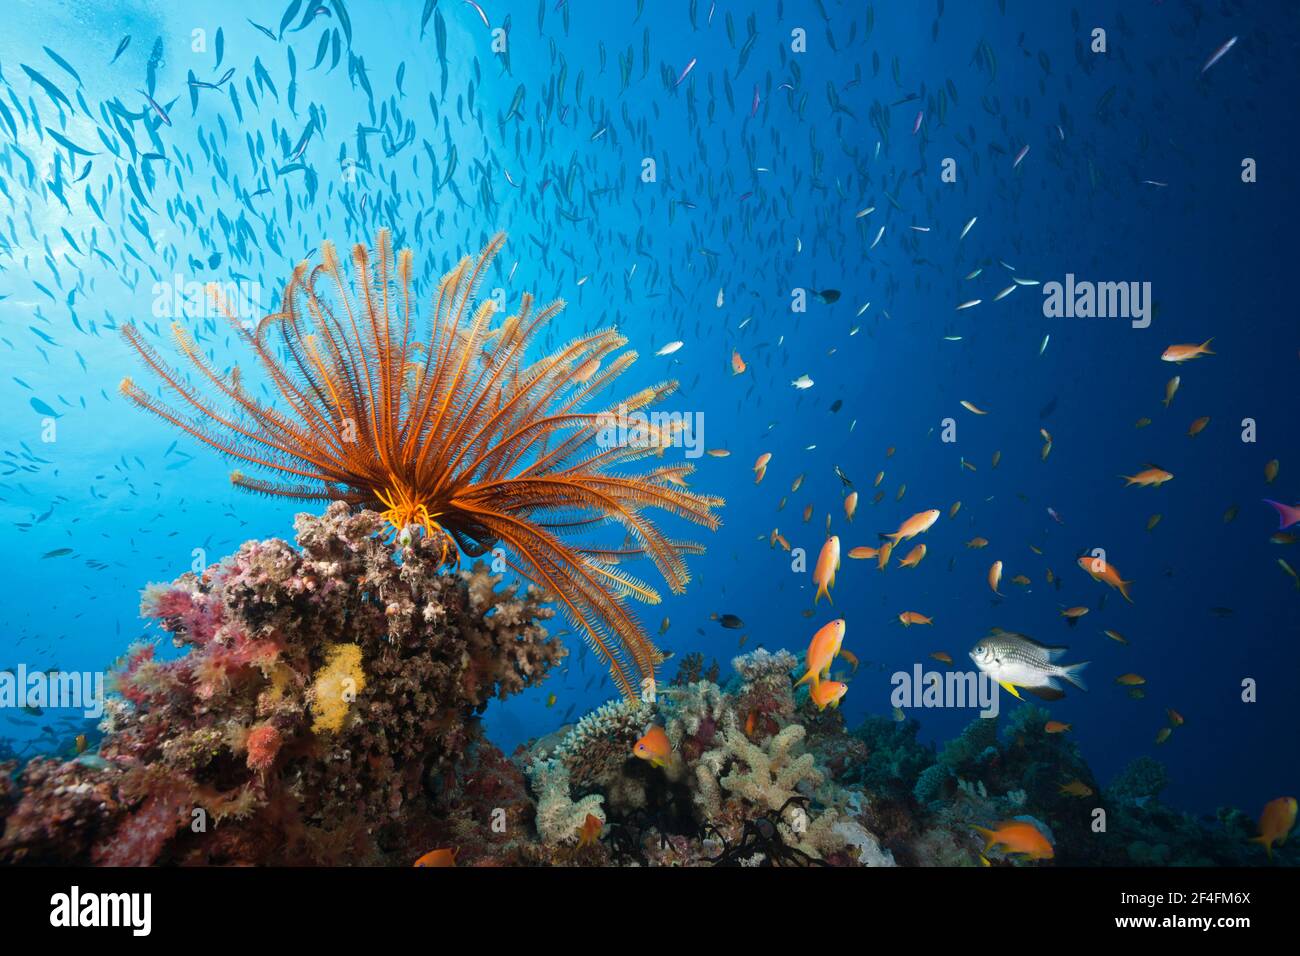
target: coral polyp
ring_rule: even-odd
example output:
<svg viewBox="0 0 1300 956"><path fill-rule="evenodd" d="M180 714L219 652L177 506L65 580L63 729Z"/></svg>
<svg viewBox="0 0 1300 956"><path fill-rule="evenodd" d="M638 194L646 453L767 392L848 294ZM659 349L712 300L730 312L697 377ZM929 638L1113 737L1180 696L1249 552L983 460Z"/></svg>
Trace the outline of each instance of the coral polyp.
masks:
<svg viewBox="0 0 1300 956"><path fill-rule="evenodd" d="M343 502L379 512L393 532L434 537L441 564L501 548L514 569L547 591L605 661L620 692L632 697L664 658L625 604L627 597L657 604L657 590L614 566L637 557L649 557L675 594L690 581L683 556L700 552L700 545L670 539L644 512L655 508L715 530L722 499L685 488L689 464L668 465L626 474L617 468L663 452L673 433L645 422L619 443L603 440L614 415L621 421L672 393L677 383L668 380L616 401L598 400L637 357L614 328L587 333L530 362L527 348L564 306L559 300L538 309L525 293L517 311L494 325L498 299L477 294L505 235L496 234L477 257L466 257L437 283L431 314L420 319L410 249L394 254L389 234L381 229L372 250L354 245L350 282L331 243L321 243L319 264L299 263L286 285L279 310L247 329L214 290L213 297L279 397L276 406L258 401L246 388L239 369L223 375L180 324L172 326L177 346L198 373L200 388L169 366L132 325L123 334L178 402L171 406L125 378L120 389L130 400L229 457L272 475L268 480L234 472L231 482L244 489L279 498ZM600 532L610 525L622 527L626 540L575 542L573 536Z"/></svg>

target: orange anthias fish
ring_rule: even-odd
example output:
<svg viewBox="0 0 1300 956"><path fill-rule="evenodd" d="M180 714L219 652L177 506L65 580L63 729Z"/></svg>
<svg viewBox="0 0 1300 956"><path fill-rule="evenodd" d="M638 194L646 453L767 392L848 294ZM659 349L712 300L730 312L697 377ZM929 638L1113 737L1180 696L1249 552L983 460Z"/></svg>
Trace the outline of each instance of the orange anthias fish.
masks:
<svg viewBox="0 0 1300 956"><path fill-rule="evenodd" d="M900 567L916 567L924 558L927 552L927 546L923 543L917 545L904 557L900 560Z"/></svg>
<svg viewBox="0 0 1300 956"><path fill-rule="evenodd" d="M1105 583L1111 587L1117 589L1129 603L1134 603L1127 589L1134 582L1122 580L1119 572L1112 564L1086 553L1078 558L1078 565L1096 580ZM1096 568L1100 564L1100 571Z"/></svg>
<svg viewBox="0 0 1300 956"><path fill-rule="evenodd" d="M797 682L796 686L810 682L815 689L823 677L828 675L832 661L840 654L847 623L842 619L837 619L821 627L813 636L806 655L806 663L808 670L802 678Z"/></svg>
<svg viewBox="0 0 1300 956"><path fill-rule="evenodd" d="M877 557L878 549L867 546L859 546L851 549L848 554L848 557L854 559L871 559Z"/></svg>
<svg viewBox="0 0 1300 956"><path fill-rule="evenodd" d="M457 849L443 848L430 851L417 859L414 863L413 867L456 867L455 859L458 852Z"/></svg>
<svg viewBox="0 0 1300 956"><path fill-rule="evenodd" d="M877 558L878 570L882 571L888 566L892 554L893 546L893 542L886 542L877 550Z"/></svg>
<svg viewBox="0 0 1300 956"><path fill-rule="evenodd" d="M1293 797L1280 797L1269 802L1263 810L1259 823L1260 835L1249 840L1263 845L1270 860L1273 844L1283 845L1297 817L1297 800Z"/></svg>
<svg viewBox="0 0 1300 956"><path fill-rule="evenodd" d="M579 835L578 847L580 848L597 843L603 829L603 823L600 818L589 812L578 831Z"/></svg>
<svg viewBox="0 0 1300 956"><path fill-rule="evenodd" d="M668 765L672 757L672 748L664 728L658 725L651 725L642 737L635 742L633 749L633 755L640 759L647 760L653 767L663 767Z"/></svg>
<svg viewBox="0 0 1300 956"><path fill-rule="evenodd" d="M1206 355L1212 355L1217 354L1209 349L1212 338L1200 344L1179 344L1169 346L1162 354L1161 359L1166 362L1181 363Z"/></svg>
<svg viewBox="0 0 1300 956"><path fill-rule="evenodd" d="M840 566L840 545L838 536L831 535L823 545L813 573L813 579L818 588L814 598L814 606L823 595L833 604L830 595L830 588L834 586L835 576Z"/></svg>
<svg viewBox="0 0 1300 956"><path fill-rule="evenodd" d="M1080 780L1076 778L1070 782L1059 787L1059 793L1084 798L1092 795L1094 791Z"/></svg>
<svg viewBox="0 0 1300 956"><path fill-rule="evenodd" d="M837 708L840 700L845 694L848 688L845 683L831 680L823 680L816 683L811 687L810 694L812 700L817 706L819 711L824 711L827 705Z"/></svg>
<svg viewBox="0 0 1300 956"><path fill-rule="evenodd" d="M910 627L914 624L927 625L933 625L932 619L914 611L906 611L899 614L899 621L906 627Z"/></svg>
<svg viewBox="0 0 1300 956"><path fill-rule="evenodd" d="M888 540L896 546L900 541L912 538L928 530L936 522L940 515L940 510L932 509L915 514L902 523L898 530L892 533L880 533L879 537L883 540Z"/></svg>
<svg viewBox="0 0 1300 956"><path fill-rule="evenodd" d="M1022 854L1033 860L1051 859L1054 855L1054 850L1048 838L1031 822L1019 820L1010 820L997 823L995 829L980 827L973 827L986 839L985 852L995 847L1002 847L1006 854Z"/></svg>
<svg viewBox="0 0 1300 956"><path fill-rule="evenodd" d="M855 491L848 493L844 500L844 509L847 521L852 522L855 514L858 502L858 493Z"/></svg>
<svg viewBox="0 0 1300 956"><path fill-rule="evenodd" d="M733 350L731 358L731 363L733 375L741 375L747 368L746 364L738 351Z"/></svg>
<svg viewBox="0 0 1300 956"><path fill-rule="evenodd" d="M760 483L765 475L767 466L771 459L772 453L766 452L758 456L753 469L755 474L755 484Z"/></svg>
<svg viewBox="0 0 1300 956"><path fill-rule="evenodd" d="M987 577L988 584L995 594L1001 595L998 589L1001 580L1003 568L1003 562L999 560L993 563L989 569Z"/></svg>
<svg viewBox="0 0 1300 956"><path fill-rule="evenodd" d="M1054 720L1050 720L1045 723L1044 728L1045 732L1051 734L1063 733L1071 730L1071 724Z"/></svg>
<svg viewBox="0 0 1300 956"><path fill-rule="evenodd" d="M1143 487L1159 487L1164 483L1174 478L1173 474L1156 466L1148 465L1144 470L1134 475L1120 475L1126 482L1126 487L1137 485Z"/></svg>

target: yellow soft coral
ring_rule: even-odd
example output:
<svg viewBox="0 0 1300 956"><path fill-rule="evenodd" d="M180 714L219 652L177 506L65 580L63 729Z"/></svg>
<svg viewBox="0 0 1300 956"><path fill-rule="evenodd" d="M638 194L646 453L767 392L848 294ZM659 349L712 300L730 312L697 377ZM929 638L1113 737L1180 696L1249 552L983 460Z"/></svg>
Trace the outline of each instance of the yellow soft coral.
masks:
<svg viewBox="0 0 1300 956"><path fill-rule="evenodd" d="M342 728L351 703L365 687L365 677L361 662L362 654L360 646L356 644L336 644L328 647L325 665L318 671L312 685L311 710L314 715L313 732L319 733L323 731L336 732Z"/></svg>

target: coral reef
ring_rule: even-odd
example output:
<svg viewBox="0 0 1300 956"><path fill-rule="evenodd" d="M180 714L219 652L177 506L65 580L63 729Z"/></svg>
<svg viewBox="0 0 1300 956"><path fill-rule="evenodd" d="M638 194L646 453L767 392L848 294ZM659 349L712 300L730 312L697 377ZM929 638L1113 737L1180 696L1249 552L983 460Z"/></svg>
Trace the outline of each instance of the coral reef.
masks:
<svg viewBox="0 0 1300 956"><path fill-rule="evenodd" d="M146 590L141 607L187 652L164 661L155 645L136 645L119 663L102 739L93 760L31 762L22 770L18 803L7 815L0 859L10 862L191 863L328 863L409 862L427 849L408 837L449 806L430 797L435 780L472 752L485 760L476 717L493 697L506 697L541 680L566 652L539 624L551 615L536 595L519 593L479 565L455 575L440 573L436 541L417 536L391 544L376 534L383 526L380 516L335 503L321 516L297 516L298 549L280 540L248 541L231 559Z"/></svg>
<svg viewBox="0 0 1300 956"><path fill-rule="evenodd" d="M581 721L559 740L544 737L523 755L539 808L539 832L543 806L548 814L543 839L561 846L576 839L576 824L599 805L608 824L608 846L615 861L666 865L734 863L748 865L806 865L825 861L891 866L893 861L861 820L862 803L835 782L846 762L842 734L809 732L815 707L796 708L791 672L799 662L793 654L760 650L733 660L734 677L724 688L709 680L685 681L663 689L654 703L610 703ZM658 769L632 756L632 745L651 723L663 726L673 750L671 761Z"/></svg>
<svg viewBox="0 0 1300 956"><path fill-rule="evenodd" d="M120 660L100 737L79 757L0 761L0 862L42 864L409 864L433 848L453 848L457 865L821 866L1265 865L1252 818L1231 809L1200 819L1160 804L1166 770L1149 756L1137 759L1103 789L1068 735L1048 733L1048 711L1027 703L994 720L977 719L939 749L919 742L917 721L871 717L849 732L837 710L819 711L794 680L804 670L797 655L760 649L735 658L725 683L700 659L687 662L653 700L614 700L506 756L483 737L478 717L492 698L505 698L541 681L565 653L541 626L550 615L536 594L522 594L479 566L452 574L444 570L436 539L408 536L385 542L380 516L338 503L320 517L298 516L296 548L280 540L254 541L202 573L146 589L141 610L173 638L179 657L153 644L135 645ZM1033 862L988 850L972 826L1014 819L1032 822L1053 844L1053 858ZM666 759L639 760L633 748L652 726L662 727L670 749ZM1295 841L1275 848L1273 863L1297 863Z"/></svg>

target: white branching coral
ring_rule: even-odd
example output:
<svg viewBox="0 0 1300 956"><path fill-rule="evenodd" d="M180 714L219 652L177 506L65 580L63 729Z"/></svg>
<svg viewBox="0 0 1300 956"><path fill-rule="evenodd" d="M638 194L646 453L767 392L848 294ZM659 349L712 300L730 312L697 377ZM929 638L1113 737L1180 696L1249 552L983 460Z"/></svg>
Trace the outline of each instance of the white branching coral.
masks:
<svg viewBox="0 0 1300 956"><path fill-rule="evenodd" d="M571 798L569 770L561 760L538 760L530 767L530 781L537 799L536 826L539 836L544 843L554 846L576 842L581 828L589 814L597 817L603 825L606 819L602 804L604 798L598 794L588 795L576 801Z"/></svg>
<svg viewBox="0 0 1300 956"><path fill-rule="evenodd" d="M698 795L710 804L719 798L718 787L751 804L773 811L780 810L792 797L800 795L799 784L805 783L814 788L822 782L824 775L816 768L814 755L802 751L801 745L806 733L803 725L791 724L760 746L750 741L737 726L734 717L728 715L718 747L704 753L697 768L697 778L700 784ZM703 808L712 816L716 815L716 806Z"/></svg>

